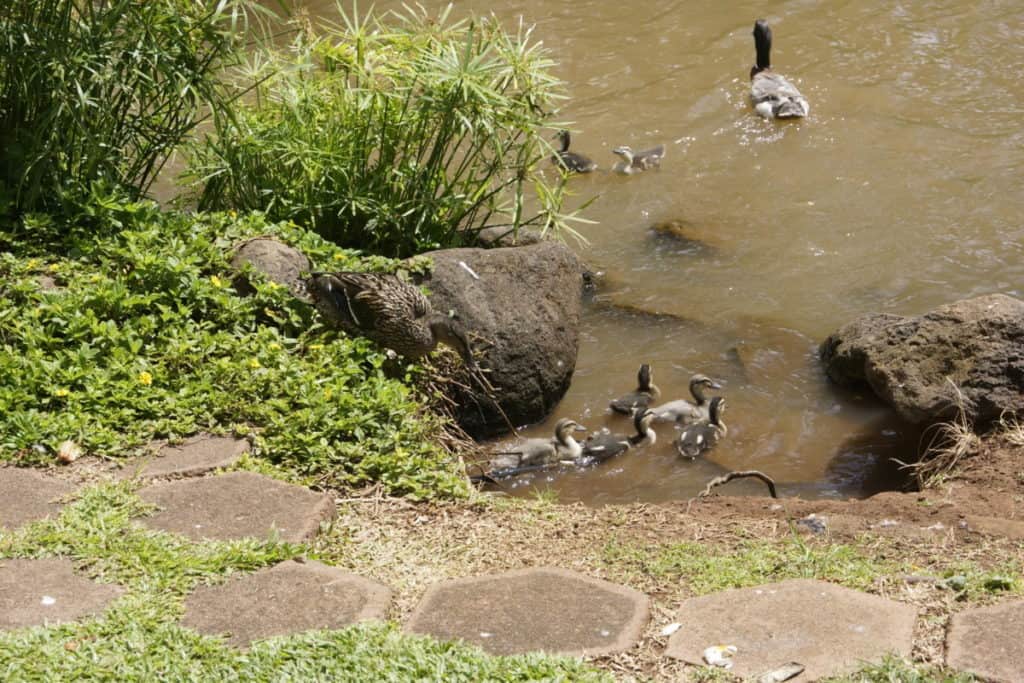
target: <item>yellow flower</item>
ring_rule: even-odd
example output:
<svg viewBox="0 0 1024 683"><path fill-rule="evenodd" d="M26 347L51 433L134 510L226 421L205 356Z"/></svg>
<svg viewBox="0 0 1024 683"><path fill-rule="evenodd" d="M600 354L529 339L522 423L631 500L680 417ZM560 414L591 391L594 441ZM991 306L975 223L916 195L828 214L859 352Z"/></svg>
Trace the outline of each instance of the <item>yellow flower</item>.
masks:
<svg viewBox="0 0 1024 683"><path fill-rule="evenodd" d="M60 388L54 391L54 396L59 397L65 397L70 394L69 390L65 388Z"/></svg>
<svg viewBox="0 0 1024 683"><path fill-rule="evenodd" d="M210 275L210 282L216 287L221 288L223 283L219 277L215 275Z"/></svg>
<svg viewBox="0 0 1024 683"><path fill-rule="evenodd" d="M321 349L325 346L324 345L319 343L311 343L313 344L308 344L308 349L313 350L317 350Z"/></svg>
<svg viewBox="0 0 1024 683"><path fill-rule="evenodd" d="M152 384L153 378L151 374L146 371L141 371L138 375L137 379L139 383L145 386L148 386Z"/></svg>
<svg viewBox="0 0 1024 683"><path fill-rule="evenodd" d="M48 271L51 272L56 272L60 270L60 265L56 263L53 263L48 266Z"/></svg>
<svg viewBox="0 0 1024 683"><path fill-rule="evenodd" d="M276 351L281 349L281 345L275 342L273 342L268 345L269 350Z"/></svg>
<svg viewBox="0 0 1024 683"><path fill-rule="evenodd" d="M237 217L237 213L235 210L231 210L228 212L230 217L233 219Z"/></svg>
<svg viewBox="0 0 1024 683"><path fill-rule="evenodd" d="M332 256L334 260L343 260L346 258L344 254L340 253L336 253Z"/></svg>
<svg viewBox="0 0 1024 683"><path fill-rule="evenodd" d="M249 366L254 369L261 367L261 365L258 359L254 358L252 358L249 362Z"/></svg>
<svg viewBox="0 0 1024 683"><path fill-rule="evenodd" d="M329 400L330 400L333 394L333 391L331 387L328 387L324 389L323 396L324 394L324 399Z"/></svg>
<svg viewBox="0 0 1024 683"><path fill-rule="evenodd" d="M275 290L279 288L281 286L276 282L272 281L268 281L267 285L271 290Z"/></svg>

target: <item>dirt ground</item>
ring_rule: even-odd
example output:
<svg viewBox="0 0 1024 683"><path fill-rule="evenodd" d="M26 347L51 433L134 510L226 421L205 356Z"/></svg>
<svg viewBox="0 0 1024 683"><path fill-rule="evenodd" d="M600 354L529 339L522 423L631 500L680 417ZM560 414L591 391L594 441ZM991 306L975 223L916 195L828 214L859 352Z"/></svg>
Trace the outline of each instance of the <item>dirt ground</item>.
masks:
<svg viewBox="0 0 1024 683"><path fill-rule="evenodd" d="M662 656L667 639L660 634L680 602L691 595L678 577L652 571L635 557L617 557L607 549L621 546L654 552L667 544L698 541L726 553L750 540L791 541L795 535L818 547L846 543L871 558L902 563L915 569L912 574L880 577L869 591L918 606L920 610L915 638L914 661L941 664L949 616L966 607L1018 597L1006 594L965 597L947 589L933 578L952 562L970 562L982 568L1024 565L1024 448L999 435L981 443L979 451L961 461L954 475L924 492L880 494L866 500L832 501L727 496L728 484L707 498L664 504L641 504L595 508L538 501L511 500L486 494L470 504L419 504L376 496L339 499L339 515L332 528L318 539L317 550L338 564L383 581L393 588L397 598L392 617L403 622L429 585L446 579L533 566L559 566L630 586L652 597L652 618L640 643L626 653L597 659L595 663L621 677L673 681L686 680L685 666ZM796 522L812 514L826 521L825 531L816 534Z"/></svg>

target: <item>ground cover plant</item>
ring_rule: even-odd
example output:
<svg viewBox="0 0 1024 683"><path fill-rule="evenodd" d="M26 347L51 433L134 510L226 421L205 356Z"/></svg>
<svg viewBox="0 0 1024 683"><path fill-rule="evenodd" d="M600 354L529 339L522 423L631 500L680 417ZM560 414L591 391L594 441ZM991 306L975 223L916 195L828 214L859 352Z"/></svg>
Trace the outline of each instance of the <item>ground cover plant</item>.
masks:
<svg viewBox="0 0 1024 683"><path fill-rule="evenodd" d="M228 0L212 3L183 0L149 0L142 2L59 0L8 0L0 4L0 170L0 215L18 216L25 211L61 211L88 198L95 183L116 187L137 197L145 194L168 156L207 111L223 112L232 95L221 82L224 67L236 62L245 33L246 17L259 16L258 6L243 0Z"/></svg>
<svg viewBox="0 0 1024 683"><path fill-rule="evenodd" d="M271 233L301 249L316 262L336 268L372 269L394 267L384 259L362 259L292 225L268 223L259 216L162 214L152 203L114 203L96 210L91 224L105 224L106 232L69 226L39 215L25 220L27 243L9 234L0 234L9 249L0 256L0 459L24 463L52 461L55 447L67 438L78 443L89 453L116 458L127 456L150 439L184 437L203 430L253 435L257 454L287 466L294 474L343 488L378 483L390 492L420 497L464 495L466 487L459 460L438 445L444 424L428 412L412 388L418 366L403 366L397 377L384 371L385 356L367 340L346 337L321 327L311 309L284 288L251 274L257 292L245 298L236 292L228 261L232 246L247 237Z"/></svg>
<svg viewBox="0 0 1024 683"><path fill-rule="evenodd" d="M272 49L257 53L237 88L255 87L255 96L239 103L231 117L216 117L215 132L191 148L190 175L200 187L199 205L207 209L264 210L271 218L293 220L340 244L397 257L470 242L476 230L499 225L514 230L527 225L564 231L573 217L560 215L564 186L561 175L540 162L550 154L550 113L561 97L561 83L549 73L553 63L526 27L511 34L489 19L451 20L446 9L435 17L422 9L385 15L343 16L342 24L314 26L302 20L290 52Z"/></svg>

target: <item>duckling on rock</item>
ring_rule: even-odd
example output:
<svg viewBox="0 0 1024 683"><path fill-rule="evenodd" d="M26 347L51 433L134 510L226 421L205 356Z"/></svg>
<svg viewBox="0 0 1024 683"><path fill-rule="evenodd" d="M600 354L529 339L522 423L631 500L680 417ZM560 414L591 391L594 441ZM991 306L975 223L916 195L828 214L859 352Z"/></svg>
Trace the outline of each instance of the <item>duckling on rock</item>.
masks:
<svg viewBox="0 0 1024 683"><path fill-rule="evenodd" d="M809 113L809 103L796 87L783 76L771 70L770 59L772 33L767 21L758 18L753 29L756 51L756 63L750 71L751 85L751 99L757 113L765 118L797 118L806 117Z"/></svg>
<svg viewBox="0 0 1024 683"><path fill-rule="evenodd" d="M665 145L660 145L656 147L638 152L634 152L629 146L622 146L614 148L612 152L621 157L622 161L616 163L612 170L618 173L628 175L659 167L665 152Z"/></svg>
<svg viewBox="0 0 1024 683"><path fill-rule="evenodd" d="M561 149L557 151L551 158L551 162L565 171L579 173L588 173L597 169L597 164L589 158L583 155L569 151L570 141L570 134L568 130L562 129L556 134L561 143Z"/></svg>
<svg viewBox="0 0 1024 683"><path fill-rule="evenodd" d="M708 418L685 428L673 442L680 455L692 459L712 448L723 438L727 435L728 430L722 419L725 409L725 398L720 396L714 398L710 401Z"/></svg>
<svg viewBox="0 0 1024 683"><path fill-rule="evenodd" d="M509 450L496 453L496 457L490 461L490 477L504 477L511 476L526 469L533 469L556 464L563 460L578 460L582 454L582 447L572 436L572 431L581 431L586 429L569 418L562 418L556 423L553 438L536 438L526 439Z"/></svg>
<svg viewBox="0 0 1024 683"><path fill-rule="evenodd" d="M708 400L705 391L709 389L722 389L721 385L703 374L695 374L689 382L689 389L694 399L693 403L683 399L674 400L652 408L655 415L654 421L657 423L674 422L681 424L690 424L707 418L709 413Z"/></svg>
<svg viewBox="0 0 1024 683"><path fill-rule="evenodd" d="M652 381L652 371L649 364L641 364L637 377L638 385L635 391L610 401L610 408L615 412L631 415L634 411L646 409L652 400L660 396L660 390Z"/></svg>
<svg viewBox="0 0 1024 683"><path fill-rule="evenodd" d="M582 446L583 456L593 462L601 462L621 454L632 448L652 445L656 442L657 436L651 425L654 415L651 410L639 410L634 413L634 426L637 434L630 436L617 435L606 432L593 435L586 440Z"/></svg>

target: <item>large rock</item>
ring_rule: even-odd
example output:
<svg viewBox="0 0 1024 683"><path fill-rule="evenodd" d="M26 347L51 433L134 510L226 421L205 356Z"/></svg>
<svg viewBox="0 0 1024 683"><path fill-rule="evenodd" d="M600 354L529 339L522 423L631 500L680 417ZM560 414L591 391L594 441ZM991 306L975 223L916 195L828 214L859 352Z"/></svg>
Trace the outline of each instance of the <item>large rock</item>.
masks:
<svg viewBox="0 0 1024 683"><path fill-rule="evenodd" d="M568 389L577 358L583 268L573 253L560 242L544 241L525 247L487 249L464 248L430 252L434 266L431 274L423 278L433 306L440 311L455 310L469 333L477 356L495 390L492 395L515 426L538 421L547 416ZM507 431L507 424L491 398L484 396L475 382L473 392L454 389L460 425L475 437L491 436Z"/></svg>
<svg viewBox="0 0 1024 683"><path fill-rule="evenodd" d="M303 253L290 246L270 237L257 237L245 241L236 247L230 265L239 273L234 283L239 292L244 295L252 294L255 290L242 271L246 263L264 275L271 281L288 288L292 294L301 298L305 296L305 289L300 276L310 270L310 261Z"/></svg>
<svg viewBox="0 0 1024 683"><path fill-rule="evenodd" d="M867 385L880 398L894 407L903 418L913 423L925 424L954 418L961 403L967 419L973 423L983 425L999 418L1004 411L1017 412L1024 410L1024 302L1002 294L993 294L946 305L922 316L906 317L887 314L870 314L854 321L831 335L821 346L821 355L830 378L842 385L853 387Z"/></svg>

